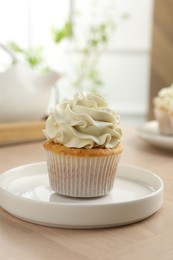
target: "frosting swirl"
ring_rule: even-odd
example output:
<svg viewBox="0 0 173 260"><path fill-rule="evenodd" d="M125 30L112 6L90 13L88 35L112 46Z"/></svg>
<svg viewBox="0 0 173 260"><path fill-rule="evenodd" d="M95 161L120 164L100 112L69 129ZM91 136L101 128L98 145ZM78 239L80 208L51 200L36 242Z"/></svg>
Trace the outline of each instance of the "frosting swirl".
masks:
<svg viewBox="0 0 173 260"><path fill-rule="evenodd" d="M52 109L46 123L46 127L44 133L48 140L58 143L62 144L67 147L76 148L91 148L95 147L108 148L112 148L116 146L120 143L122 134L121 130L119 126L119 116L113 111L107 107L107 104L102 96L98 94L92 93L78 93L74 95L74 100L65 100L54 107Z"/></svg>
<svg viewBox="0 0 173 260"><path fill-rule="evenodd" d="M173 83L171 86L164 88L163 88L158 92L158 96L154 98L153 102L155 107L158 108L165 110L172 110L173 100Z"/></svg>

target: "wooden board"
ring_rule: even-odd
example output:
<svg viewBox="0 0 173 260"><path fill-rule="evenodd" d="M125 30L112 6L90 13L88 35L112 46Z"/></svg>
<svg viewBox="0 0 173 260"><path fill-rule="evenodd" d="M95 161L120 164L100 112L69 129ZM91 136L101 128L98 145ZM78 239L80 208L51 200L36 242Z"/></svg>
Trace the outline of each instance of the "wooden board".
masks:
<svg viewBox="0 0 173 260"><path fill-rule="evenodd" d="M0 124L0 145L4 145L11 144L26 142L32 141L43 140L45 137L43 133L43 130L45 126L45 120L41 120L43 121L22 122L8 123L4 123Z"/></svg>
<svg viewBox="0 0 173 260"><path fill-rule="evenodd" d="M173 81L173 0L156 0L154 3L154 11L153 28L152 39L151 62L151 76L150 83L149 104L148 119L150 120L154 118L153 111L153 99L161 88L168 87Z"/></svg>

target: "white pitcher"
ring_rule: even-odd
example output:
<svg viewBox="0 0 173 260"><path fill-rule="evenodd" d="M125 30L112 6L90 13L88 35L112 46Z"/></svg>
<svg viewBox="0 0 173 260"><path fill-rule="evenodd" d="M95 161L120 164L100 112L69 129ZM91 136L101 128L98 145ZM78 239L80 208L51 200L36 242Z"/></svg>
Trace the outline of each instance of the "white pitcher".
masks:
<svg viewBox="0 0 173 260"><path fill-rule="evenodd" d="M37 120L41 120L45 115L48 105L49 105L52 89L55 85L55 84L61 76L58 72L52 71L44 75L37 74L28 64L19 62L13 53L8 48L1 44L0 43L0 47L4 49L8 54L10 54L13 60L13 64L5 71L0 73L0 123L7 122L22 121Z"/></svg>

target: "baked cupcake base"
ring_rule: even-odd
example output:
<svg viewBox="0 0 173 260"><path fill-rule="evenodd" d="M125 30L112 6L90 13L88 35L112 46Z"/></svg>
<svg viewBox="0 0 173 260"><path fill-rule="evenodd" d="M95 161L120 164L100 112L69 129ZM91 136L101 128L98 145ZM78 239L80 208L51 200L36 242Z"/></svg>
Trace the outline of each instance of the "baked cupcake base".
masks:
<svg viewBox="0 0 173 260"><path fill-rule="evenodd" d="M99 148L89 149L84 148L80 149L70 148L65 147L59 144L54 144L53 142L45 141L44 146L46 153L47 163L50 185L53 190L59 194L74 197L95 197L102 196L108 193L112 190L114 183L116 173L116 169L119 161L122 150L122 145L118 145L116 148L110 149L103 149Z"/></svg>

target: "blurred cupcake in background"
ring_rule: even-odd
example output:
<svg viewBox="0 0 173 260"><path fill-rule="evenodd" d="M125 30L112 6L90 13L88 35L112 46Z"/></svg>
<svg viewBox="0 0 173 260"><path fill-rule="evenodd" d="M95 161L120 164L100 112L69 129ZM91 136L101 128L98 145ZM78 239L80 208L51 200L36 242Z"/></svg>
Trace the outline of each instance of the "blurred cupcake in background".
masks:
<svg viewBox="0 0 173 260"><path fill-rule="evenodd" d="M154 107L154 111L155 119L158 121L160 133L163 134L168 135L172 135L173 133L173 123L172 125L173 110L172 105L173 107L173 83L171 86L164 88L163 88L159 91L157 96L155 97L153 101Z"/></svg>
<svg viewBox="0 0 173 260"><path fill-rule="evenodd" d="M170 105L170 116L172 127L173 130L173 99Z"/></svg>

